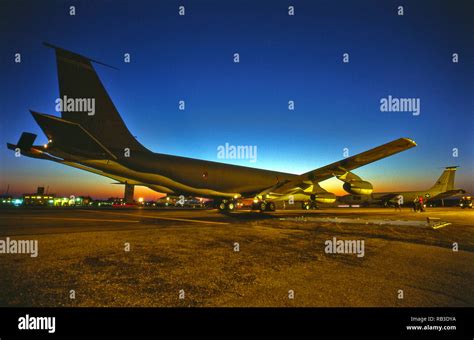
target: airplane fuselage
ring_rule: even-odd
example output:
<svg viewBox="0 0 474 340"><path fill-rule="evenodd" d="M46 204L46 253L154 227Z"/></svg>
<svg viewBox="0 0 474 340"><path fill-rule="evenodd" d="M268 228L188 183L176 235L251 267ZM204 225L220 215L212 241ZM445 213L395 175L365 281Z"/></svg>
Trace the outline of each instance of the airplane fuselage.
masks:
<svg viewBox="0 0 474 340"><path fill-rule="evenodd" d="M285 181L294 179L297 175L286 173L202 160L148 152L135 152L129 157L125 157L115 160L90 159L79 157L68 156L59 151L57 155L68 159L66 164L72 166L78 164L91 169L102 172L103 175L113 178L115 176L128 179L128 183L147 186L156 191L172 194L186 194L207 197L214 197L219 196L223 197L236 198L243 196L247 197ZM48 152L54 155L54 150L49 148Z"/></svg>
<svg viewBox="0 0 474 340"><path fill-rule="evenodd" d="M425 190L423 191L416 191L394 192L389 192L373 193L369 195L346 195L338 198L339 202L349 204L379 204L381 205L394 203L398 201L398 197L402 195L403 204L411 204L417 198L422 197L425 201L441 193L440 191Z"/></svg>

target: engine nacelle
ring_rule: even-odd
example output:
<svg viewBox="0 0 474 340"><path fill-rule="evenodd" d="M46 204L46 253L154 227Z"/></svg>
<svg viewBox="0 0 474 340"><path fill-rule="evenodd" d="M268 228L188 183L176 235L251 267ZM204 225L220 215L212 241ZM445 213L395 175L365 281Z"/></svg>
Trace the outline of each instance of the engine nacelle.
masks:
<svg viewBox="0 0 474 340"><path fill-rule="evenodd" d="M347 192L351 194L358 195L370 195L373 191L373 187L371 183L366 181L361 181L355 180L357 181L353 181L345 182L343 185L343 189Z"/></svg>
<svg viewBox="0 0 474 340"><path fill-rule="evenodd" d="M326 204L334 203L336 200L336 195L332 193L328 192L323 192L321 193L313 194L310 196L311 200L316 202L319 203L328 203Z"/></svg>

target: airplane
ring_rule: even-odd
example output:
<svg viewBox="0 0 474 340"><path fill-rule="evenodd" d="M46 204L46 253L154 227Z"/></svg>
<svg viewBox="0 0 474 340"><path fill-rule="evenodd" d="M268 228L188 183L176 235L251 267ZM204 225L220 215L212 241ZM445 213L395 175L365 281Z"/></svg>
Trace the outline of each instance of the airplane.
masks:
<svg viewBox="0 0 474 340"><path fill-rule="evenodd" d="M61 117L29 110L49 141L43 145L33 145L37 135L27 132L23 132L17 144L6 143L8 148L24 156L48 160L107 177L125 186L125 201L133 200L134 186L144 186L161 193L172 195L194 196L214 199L216 206L221 212L234 210L239 199L250 198L254 200L253 208L262 211L275 211L275 201L292 200L302 202L302 207L306 209L317 203L335 203L336 195L321 188L319 183L335 176L344 182L344 186L354 193L372 193L372 185L351 171L357 168L416 146L415 142L408 138L400 138L369 150L302 174L295 174L208 161L152 152L141 144L129 131L104 87L95 70L92 63L110 66L84 56L47 43L43 44L55 50L60 96L65 101L57 111L61 111ZM94 104L94 110L86 109L90 103Z"/></svg>
<svg viewBox="0 0 474 340"><path fill-rule="evenodd" d="M386 206L393 205L398 202L399 197L402 196L402 202L411 204L416 198L422 197L425 201L439 200L465 193L467 191L460 189L455 189L454 187L455 173L458 166L451 166L446 168L433 186L425 190L413 191L372 193L368 195L346 195L338 198L339 202L352 205L382 205Z"/></svg>

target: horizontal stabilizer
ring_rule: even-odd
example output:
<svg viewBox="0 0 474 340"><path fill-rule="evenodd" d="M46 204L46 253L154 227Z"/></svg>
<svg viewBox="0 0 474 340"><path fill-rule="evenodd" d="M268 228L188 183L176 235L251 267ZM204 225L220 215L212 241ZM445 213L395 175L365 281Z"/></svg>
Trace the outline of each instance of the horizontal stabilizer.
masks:
<svg viewBox="0 0 474 340"><path fill-rule="evenodd" d="M51 142L52 147L56 147L61 150L76 155L80 155L96 159L116 159L116 157L104 146L95 138L91 135L78 124L53 116L31 111L34 118L45 134Z"/></svg>
<svg viewBox="0 0 474 340"><path fill-rule="evenodd" d="M28 150L32 147L34 142L36 139L37 135L32 133L24 132L23 132L16 146L22 150Z"/></svg>

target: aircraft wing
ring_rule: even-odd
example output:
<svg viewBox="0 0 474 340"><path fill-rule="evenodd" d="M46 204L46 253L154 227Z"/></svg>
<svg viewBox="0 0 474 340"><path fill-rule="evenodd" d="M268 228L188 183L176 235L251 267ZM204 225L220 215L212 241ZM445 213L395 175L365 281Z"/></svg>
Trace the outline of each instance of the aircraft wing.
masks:
<svg viewBox="0 0 474 340"><path fill-rule="evenodd" d="M299 176L306 180L310 180L314 182L320 182L328 179L336 175L342 175L347 172L400 152L416 146L416 144L413 140L406 138L400 138L356 155L344 159L306 173Z"/></svg>
<svg viewBox="0 0 474 340"><path fill-rule="evenodd" d="M305 190L312 185L330 178L337 175L342 175L354 169L411 148L417 145L413 140L406 138L401 138L374 148L364 152L317 169L311 171L298 176L294 179L281 182L259 193L258 195L270 193L273 194L286 194L293 191L301 190Z"/></svg>
<svg viewBox="0 0 474 340"><path fill-rule="evenodd" d="M430 197L430 200L435 200L444 199L455 196L459 196L465 194L466 192L465 190L461 189L452 189L454 190L449 190L434 196Z"/></svg>

